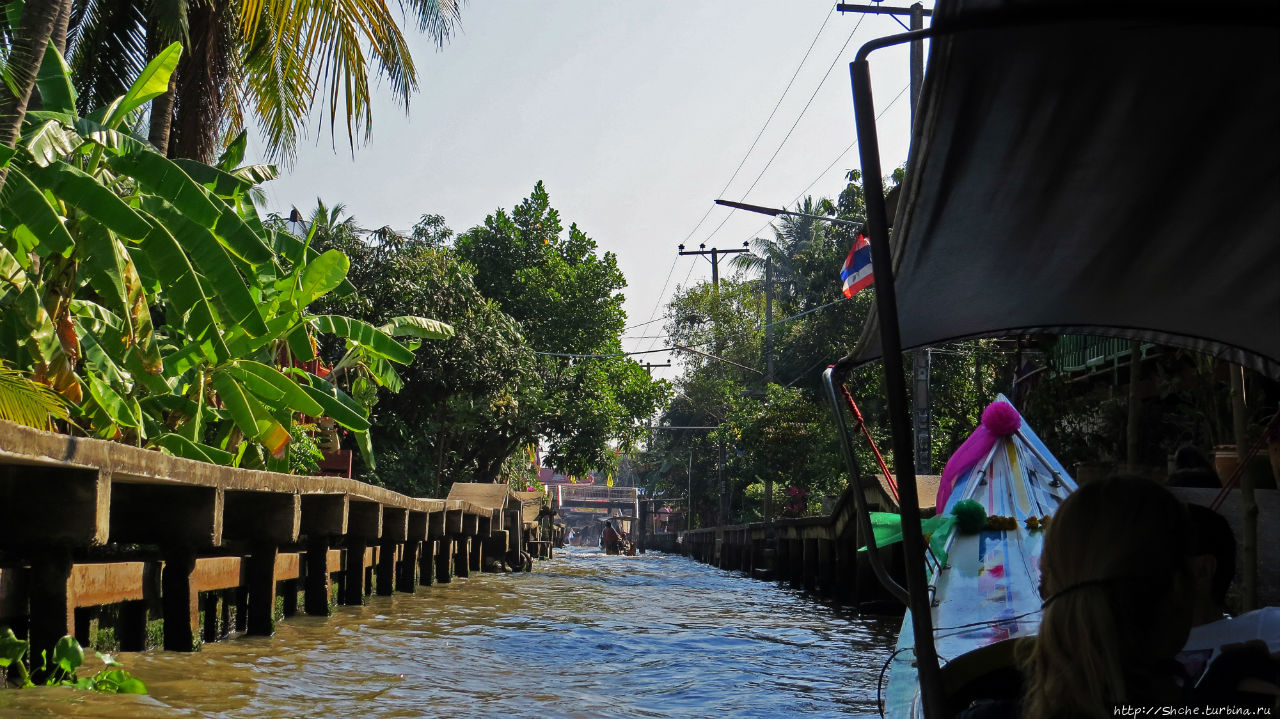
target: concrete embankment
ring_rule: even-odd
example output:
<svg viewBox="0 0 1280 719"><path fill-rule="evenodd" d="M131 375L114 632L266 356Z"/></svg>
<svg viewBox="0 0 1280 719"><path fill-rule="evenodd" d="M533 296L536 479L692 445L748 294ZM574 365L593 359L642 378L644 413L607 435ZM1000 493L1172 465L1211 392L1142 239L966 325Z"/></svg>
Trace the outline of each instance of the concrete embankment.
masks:
<svg viewBox="0 0 1280 719"><path fill-rule="evenodd" d="M87 645L100 617L110 617L120 650L145 649L149 621L163 620L163 648L185 652L239 630L258 635L272 634L279 604L285 618L300 611L327 617L332 602L360 605L369 594L389 595L484 570L528 569L532 557L550 558L553 541L536 499L501 489L495 502L415 498L347 478L297 476L215 466L109 442L61 435L0 422L0 624L31 640L34 657L68 633Z"/></svg>

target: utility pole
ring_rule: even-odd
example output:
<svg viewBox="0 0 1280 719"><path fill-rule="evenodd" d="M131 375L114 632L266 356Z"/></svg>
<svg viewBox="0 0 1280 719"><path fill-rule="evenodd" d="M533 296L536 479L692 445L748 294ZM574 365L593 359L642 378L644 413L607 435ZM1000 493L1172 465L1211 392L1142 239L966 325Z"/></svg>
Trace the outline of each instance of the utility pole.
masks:
<svg viewBox="0 0 1280 719"><path fill-rule="evenodd" d="M932 462L931 445L931 357L928 348L912 351L913 380L912 384L914 445L915 464L925 474L931 473ZM885 14L895 17L901 15L910 17L910 30L922 30L925 15L932 16L932 11L926 10L918 1L908 8L892 7L879 5L861 6L838 4L836 9L841 12L851 12ZM923 40L913 40L910 44L910 107L912 126L915 120L923 78L924 53Z"/></svg>
<svg viewBox="0 0 1280 719"><path fill-rule="evenodd" d="M765 326L766 380L765 401L767 402L768 386L775 382L775 374L773 344L773 309L774 287L771 257L766 257L765 270L765 289L766 295ZM773 480L771 472L767 472L764 480L763 519L767 526L771 526L773 517Z"/></svg>
<svg viewBox="0 0 1280 719"><path fill-rule="evenodd" d="M652 374L651 370L654 368L667 367L671 367L672 365L670 361L663 364L656 364L647 361L639 364L645 369L647 373L651 376Z"/></svg>
<svg viewBox="0 0 1280 719"><path fill-rule="evenodd" d="M921 692L921 708L926 719L938 719L947 714L925 578L923 540L917 533L907 532L903 539L906 575L915 641L916 664ZM900 484L904 525L918 520L914 465L930 468L928 456L920 456L921 449L928 446L928 397L917 388L915 395L914 437L907 437L895 432L895 455L904 461L898 469L906 480ZM884 217L883 192L878 183L881 170L879 157L869 153L864 145L861 153L867 200L868 228L877 270L881 269L888 254L888 218ZM892 413L906 411L905 400L899 393L906 379L901 372L902 354L898 327L883 327L888 402ZM836 10L849 11L911 16L912 28L922 29L924 16L933 14L917 3L910 8L895 8L876 5L865 7L839 4ZM923 73L923 40L915 39L911 48L911 111L913 126ZM869 71L864 57L849 64L855 97L865 96L870 84ZM875 119L871 109L855 103L855 122L860 140L875 137ZM889 270L885 287L877 289L877 303L888 312L896 311L896 293ZM913 360L917 377L923 372L927 389L927 366L921 367L918 354ZM914 452L908 452L907 442L914 439Z"/></svg>
<svg viewBox="0 0 1280 719"><path fill-rule="evenodd" d="M766 366L766 386L775 382L775 375L773 345L773 322L772 315L774 292L774 287L772 269L772 258L767 256L765 264L765 292L766 296L765 319L765 344Z"/></svg>
<svg viewBox="0 0 1280 719"><path fill-rule="evenodd" d="M722 256L750 252L747 248L748 243L744 242L742 248L729 250L720 250L714 247L709 250L705 249L705 244L699 244L699 250L685 251L683 243L677 247L680 256L688 255L710 256L713 288L717 309L719 305L719 280L718 263ZM719 509L717 525L723 525L727 518L729 509L728 504L729 500L725 478L726 448L724 439L722 437L718 443L717 482L720 494ZM713 318L713 330L715 337L716 355L720 355L718 325ZM723 375L723 367L717 363L717 372Z"/></svg>

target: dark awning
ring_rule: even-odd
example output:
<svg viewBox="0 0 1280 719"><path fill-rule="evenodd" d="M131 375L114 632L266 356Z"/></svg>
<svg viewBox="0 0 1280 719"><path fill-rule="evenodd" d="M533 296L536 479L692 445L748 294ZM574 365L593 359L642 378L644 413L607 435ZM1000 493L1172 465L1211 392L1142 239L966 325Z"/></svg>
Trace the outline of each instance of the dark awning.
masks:
<svg viewBox="0 0 1280 719"><path fill-rule="evenodd" d="M1169 24L1168 16L1188 17L1185 3L1144 3L1152 19L993 27L934 37L903 190L894 224L894 258L903 348L930 346L966 338L1031 332L1082 333L1135 338L1212 353L1280 377L1280 39L1274 2L1197 5L1205 24ZM938 1L934 29L972 21L976 13L1047 4L992 0ZM850 361L863 362L880 356L880 340L874 315ZM1114 1L1093 6L1116 8Z"/></svg>

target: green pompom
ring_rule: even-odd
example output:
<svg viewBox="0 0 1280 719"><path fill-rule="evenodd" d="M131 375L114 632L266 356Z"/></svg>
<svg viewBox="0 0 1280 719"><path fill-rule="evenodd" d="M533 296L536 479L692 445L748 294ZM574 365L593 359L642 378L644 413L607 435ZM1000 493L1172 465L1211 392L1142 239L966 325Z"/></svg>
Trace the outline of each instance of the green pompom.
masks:
<svg viewBox="0 0 1280 719"><path fill-rule="evenodd" d="M952 515L957 519L957 527L962 533L971 534L981 532L985 525L987 516L984 508L978 501L967 499L956 503L952 510Z"/></svg>

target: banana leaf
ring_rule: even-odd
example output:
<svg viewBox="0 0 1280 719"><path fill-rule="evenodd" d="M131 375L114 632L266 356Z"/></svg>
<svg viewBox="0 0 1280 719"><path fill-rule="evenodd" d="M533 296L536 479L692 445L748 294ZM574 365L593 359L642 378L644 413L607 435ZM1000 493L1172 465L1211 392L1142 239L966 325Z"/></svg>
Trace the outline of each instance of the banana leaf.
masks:
<svg viewBox="0 0 1280 719"><path fill-rule="evenodd" d="M344 338L365 349L374 355L401 364L411 364L414 358L413 353L394 339L388 334L368 323L350 318L333 315L308 316L307 321L313 322L318 330Z"/></svg>

